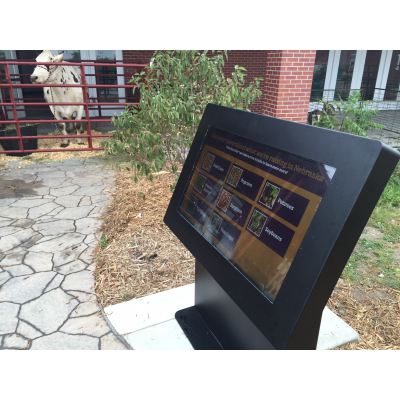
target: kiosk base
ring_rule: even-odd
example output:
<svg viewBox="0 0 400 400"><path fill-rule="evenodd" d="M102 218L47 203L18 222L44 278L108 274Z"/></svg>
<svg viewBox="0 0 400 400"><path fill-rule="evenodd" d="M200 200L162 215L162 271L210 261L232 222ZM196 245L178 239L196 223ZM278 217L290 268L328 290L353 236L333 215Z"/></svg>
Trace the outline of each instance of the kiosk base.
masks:
<svg viewBox="0 0 400 400"><path fill-rule="evenodd" d="M179 311L174 315L181 328L194 350L224 350L199 313L196 307L194 306Z"/></svg>
<svg viewBox="0 0 400 400"><path fill-rule="evenodd" d="M196 284L192 284L110 306L104 308L108 318L114 328L130 345L133 349L142 350L181 350L234 348L226 346L222 346L211 332L203 318L198 312L198 308L195 304L195 287L200 283L196 279ZM323 313L317 346L317 350L324 350L336 348L347 343L358 341L360 336L354 330L329 309L325 308ZM215 291L210 287L209 293L213 294ZM222 322L225 323L226 319L222 317ZM196 271L198 276L201 271Z"/></svg>
<svg viewBox="0 0 400 400"><path fill-rule="evenodd" d="M274 349L267 339L250 320L229 296L211 276L203 266L196 259L195 270L195 306L176 312L176 319L180 325L191 344L196 349L201 348L212 349L206 346L211 342L211 336L221 349L244 349L249 350Z"/></svg>

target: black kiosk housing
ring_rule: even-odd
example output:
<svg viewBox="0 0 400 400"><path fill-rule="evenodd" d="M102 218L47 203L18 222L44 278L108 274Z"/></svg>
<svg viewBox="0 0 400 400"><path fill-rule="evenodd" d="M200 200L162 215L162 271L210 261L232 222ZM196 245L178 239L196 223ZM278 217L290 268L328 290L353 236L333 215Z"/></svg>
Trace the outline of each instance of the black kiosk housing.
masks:
<svg viewBox="0 0 400 400"><path fill-rule="evenodd" d="M399 159L399 152L379 141L230 108L208 104L198 129L164 219L166 224L196 258L195 285L195 306L176 312L176 318L195 349L316 349L323 310L367 222ZM221 252L221 248L210 242L180 211L181 204L196 168L207 133L211 130L252 142L254 149L268 148L288 157L299 157L308 165L325 165L335 171L303 237L278 292L274 298L263 292L247 274ZM248 221L252 218L250 213L243 228L255 238L260 231L250 226ZM264 207L261 219L281 219ZM225 220L225 214L215 206L216 220ZM228 199L235 190L226 188ZM259 199L257 204L253 203L253 211L260 203ZM200 171L207 178L207 172Z"/></svg>

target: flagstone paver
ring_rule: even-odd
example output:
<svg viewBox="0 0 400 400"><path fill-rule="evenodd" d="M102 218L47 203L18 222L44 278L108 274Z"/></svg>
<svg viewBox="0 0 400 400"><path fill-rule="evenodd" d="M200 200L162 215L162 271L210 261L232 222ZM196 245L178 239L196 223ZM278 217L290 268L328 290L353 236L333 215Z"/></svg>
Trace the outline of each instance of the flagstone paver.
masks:
<svg viewBox="0 0 400 400"><path fill-rule="evenodd" d="M69 195L65 195L67 196L61 196L56 199L55 202L60 205L66 207L77 207L81 200L83 196Z"/></svg>
<svg viewBox="0 0 400 400"><path fill-rule="evenodd" d="M41 234L46 236L63 234L71 232L75 232L75 226L73 220L46 220L36 223L38 224L33 225L32 229L33 229Z"/></svg>
<svg viewBox="0 0 400 400"><path fill-rule="evenodd" d="M57 274L49 284L46 288L44 292L47 293L47 292L59 287L66 276L59 274Z"/></svg>
<svg viewBox="0 0 400 400"><path fill-rule="evenodd" d="M114 335L112 334L114 333L109 333L101 338L101 349L104 350L126 350L126 347L121 343L116 340Z"/></svg>
<svg viewBox="0 0 400 400"><path fill-rule="evenodd" d="M16 304L5 302L0 303L0 334L6 334L9 332L13 332L17 326L18 322L17 316L20 306Z"/></svg>
<svg viewBox="0 0 400 400"><path fill-rule="evenodd" d="M90 271L82 271L66 276L66 277L61 286L66 291L72 290L76 290L85 292L89 293L93 293L93 276Z"/></svg>
<svg viewBox="0 0 400 400"><path fill-rule="evenodd" d="M55 162L51 164L18 166L18 162L8 164L8 169L0 169L0 349L65 349L126 350L125 346L117 339L102 316L94 293L93 262L93 250L99 238L100 221L98 220L111 200L109 195L114 183L113 171L101 163L82 159L70 159L63 162Z"/></svg>
<svg viewBox="0 0 400 400"><path fill-rule="evenodd" d="M101 315L100 317L95 314L85 317L70 318L59 330L64 333L76 334L83 333L91 336L100 337L110 332L110 328L105 321Z"/></svg>
<svg viewBox="0 0 400 400"><path fill-rule="evenodd" d="M80 260L76 260L67 264L57 267L54 268L57 272L63 275L67 275L73 273L81 271L87 268L87 264L86 264Z"/></svg>
<svg viewBox="0 0 400 400"><path fill-rule="evenodd" d="M2 260L2 264L4 265L8 265L12 266L13 265L22 264L23 259L25 254L25 252L21 253L15 253L8 255Z"/></svg>
<svg viewBox="0 0 400 400"><path fill-rule="evenodd" d="M54 267L58 267L65 264L78 259L85 249L86 251L87 245L82 243L80 245L75 248L66 250L67 251L58 252L54 253L53 257L53 261Z"/></svg>
<svg viewBox="0 0 400 400"><path fill-rule="evenodd" d="M34 220L28 219L21 219L17 220L10 225L23 228L28 228L32 226L35 222Z"/></svg>
<svg viewBox="0 0 400 400"><path fill-rule="evenodd" d="M30 325L22 320L20 320L18 326L17 333L20 334L21 334L26 337L32 339L34 339L43 335L44 334L34 328Z"/></svg>
<svg viewBox="0 0 400 400"><path fill-rule="evenodd" d="M78 220L87 216L93 210L94 206L82 206L80 207L75 207L67 208L63 210L57 214L57 218L62 219Z"/></svg>
<svg viewBox="0 0 400 400"><path fill-rule="evenodd" d="M37 272L51 271L53 267L52 258L52 254L46 253L40 253L28 252L26 256L25 255L24 263L32 268Z"/></svg>
<svg viewBox="0 0 400 400"><path fill-rule="evenodd" d="M29 209L24 207L20 207L2 206L4 207L0 207L0 217L3 217L15 219L26 218L27 214L27 213ZM4 192L1 193L4 194Z"/></svg>
<svg viewBox="0 0 400 400"><path fill-rule="evenodd" d="M97 338L81 334L82 335L72 335L59 332L49 335L40 337L35 339L32 344L31 350L52 350L56 349L63 350L96 350L100 349L99 339Z"/></svg>
<svg viewBox="0 0 400 400"><path fill-rule="evenodd" d="M19 265L15 265L11 267L7 268L7 272L8 272L14 277L19 276L23 276L33 274L34 272L32 269L25 265L21 264Z"/></svg>

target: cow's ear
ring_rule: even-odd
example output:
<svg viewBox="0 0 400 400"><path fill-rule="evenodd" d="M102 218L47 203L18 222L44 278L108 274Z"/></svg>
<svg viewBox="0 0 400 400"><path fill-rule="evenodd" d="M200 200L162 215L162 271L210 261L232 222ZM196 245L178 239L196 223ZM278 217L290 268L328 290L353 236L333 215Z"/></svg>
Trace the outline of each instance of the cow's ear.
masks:
<svg viewBox="0 0 400 400"><path fill-rule="evenodd" d="M61 53L53 58L53 62L62 62L63 60L64 52Z"/></svg>

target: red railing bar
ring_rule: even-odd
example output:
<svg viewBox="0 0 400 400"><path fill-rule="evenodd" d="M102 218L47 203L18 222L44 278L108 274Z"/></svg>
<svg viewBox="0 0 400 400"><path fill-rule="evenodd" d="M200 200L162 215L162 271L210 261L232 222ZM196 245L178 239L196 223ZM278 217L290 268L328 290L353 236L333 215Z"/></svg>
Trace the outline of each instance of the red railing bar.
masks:
<svg viewBox="0 0 400 400"><path fill-rule="evenodd" d="M103 105L112 106L110 105L119 106L135 104L140 104L137 102L125 102L127 101L121 102L116 101L112 102L104 102L96 103L98 102L89 103L89 107L91 105ZM57 103L48 103L44 101L42 102L34 102L30 103L20 102L15 102L16 106L28 106L26 107L33 106L43 106L55 104L59 104ZM6 107L10 107L12 104L8 102L3 102L5 103L0 103L1 105ZM72 105L69 103L62 103L64 106L64 104L68 104ZM80 103L76 103L78 104L73 104L76 105L80 105Z"/></svg>
<svg viewBox="0 0 400 400"><path fill-rule="evenodd" d="M105 60L101 59L89 60L91 59L81 59L77 60L73 59L64 59L63 62L69 62L68 60L72 60L71 62L96 62L96 63L105 61ZM106 60L108 62L112 63L117 62L123 62L122 58L121 60L110 59L112 60ZM31 59L21 59L23 58L16 60L18 61L26 62L30 62L33 60ZM9 63L16 61L15 59L2 59L2 61L7 62L11 62Z"/></svg>
<svg viewBox="0 0 400 400"><path fill-rule="evenodd" d="M96 63L91 62L89 63L63 62L52 62L22 61L16 60L11 62L9 61L0 61L0 65L47 65L52 66L56 65L67 66L86 66L91 67L95 66L116 67L129 67L144 68L150 66L147 64L122 64Z"/></svg>
<svg viewBox="0 0 400 400"><path fill-rule="evenodd" d="M116 74L110 73L108 74L86 74L86 76L106 76L110 77L119 76L127 76L127 74ZM10 74L11 77L15 76L19 77L24 76L30 76L33 74ZM0 73L0 76L5 76L5 74ZM16 80L16 78L11 78L12 80ZM128 74L129 76L129 73Z"/></svg>
<svg viewBox="0 0 400 400"><path fill-rule="evenodd" d="M31 106L60 105L69 106L76 105L83 106L86 104L82 102L83 103L57 102L53 102L55 103L48 102L38 103L40 102L35 102L33 103L15 103L16 106ZM108 105L119 105L123 106L124 105L132 104L134 103L122 102L98 102L96 103L92 102L94 103L89 103L89 106ZM0 106L9 106L12 104L8 103L0 103Z"/></svg>
<svg viewBox="0 0 400 400"><path fill-rule="evenodd" d="M22 153L51 152L56 152L75 151L91 151L104 150L104 148L99 147L101 148L75 148L67 149L69 148L57 149L46 149L30 150L26 150L18 151L20 150L6 151L0 151L0 154L8 153Z"/></svg>
<svg viewBox="0 0 400 400"><path fill-rule="evenodd" d="M125 109L123 108L117 107L113 107L107 106L107 108L102 110L114 111L122 111ZM46 109L42 108L29 108L29 111L46 111ZM92 121L96 121L96 118L105 118L103 117L98 116L94 117L90 117ZM24 118L26 117L22 117L19 119L21 123L24 123L25 119ZM16 111L22 112L27 111L24 109L19 109ZM94 111L97 109L90 108L90 111ZM58 120L53 120L53 122L56 122L60 120ZM10 112L12 110L7 110L7 112ZM0 123L1 125L2 121L0 118ZM114 116L110 116L110 118L112 117ZM31 118L35 119L34 117ZM59 121L62 122L62 120Z"/></svg>
<svg viewBox="0 0 400 400"><path fill-rule="evenodd" d="M71 135L67 134L69 135L58 135L38 136L22 136L22 139L47 139L66 138L87 138L91 136L87 135ZM0 142L3 140L15 140L18 138L15 136L8 136L6 137L0 137ZM104 135L100 134L96 135L92 134L91 137L109 137L112 135Z"/></svg>
<svg viewBox="0 0 400 400"><path fill-rule="evenodd" d="M64 59L63 61L73 60L71 61L74 62L102 62L106 60L103 59L97 59L93 60L87 59L81 59L77 60L73 59ZM113 62L123 62L123 60L110 59L105 61L112 63ZM24 61L29 62L33 60L31 59L24 59L20 58L22 59L18 59L18 61ZM15 59L1 59L4 61L11 62L15 61Z"/></svg>
<svg viewBox="0 0 400 400"><path fill-rule="evenodd" d="M11 86L14 88L23 88L44 87L80 87L101 88L135 88L139 86L135 85L99 85L89 84L85 85L81 84L43 84L15 84L9 83L11 84L0 84L0 88L8 88Z"/></svg>
<svg viewBox="0 0 400 400"><path fill-rule="evenodd" d="M14 97L15 100L27 100L31 101L36 100L40 100L44 103L49 104L44 101L43 97L37 98L24 99L23 97L19 98L20 97ZM99 98L106 99L117 99L117 100L121 99L125 99L128 97L124 96L120 96L122 97L101 97ZM7 102L7 105L12 104L9 102ZM91 98L88 99L97 99L93 97ZM32 103L26 102L26 104L30 104ZM129 98L134 96L128 96ZM19 104L23 104L21 103L16 103ZM138 97L137 95L136 97Z"/></svg>
<svg viewBox="0 0 400 400"><path fill-rule="evenodd" d="M20 122L24 124L35 123L67 123L71 122L72 123L77 122L81 122L88 123L89 119L73 120L69 120L65 119L61 120L57 120L53 119L53 120L48 119L44 120L34 119L23 119L18 121ZM93 118L89 121L93 122L111 122L111 118L107 119L97 119ZM10 124L15 124L17 121L15 120L2 120L1 123Z"/></svg>

